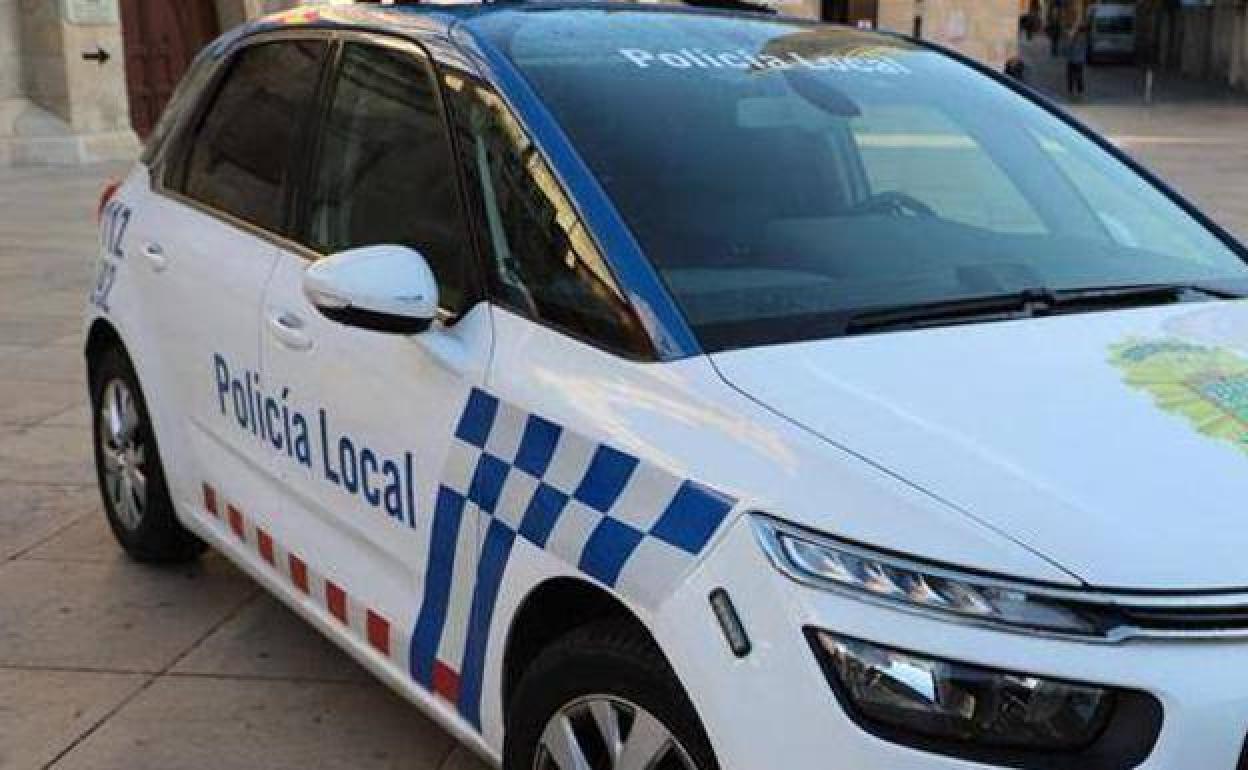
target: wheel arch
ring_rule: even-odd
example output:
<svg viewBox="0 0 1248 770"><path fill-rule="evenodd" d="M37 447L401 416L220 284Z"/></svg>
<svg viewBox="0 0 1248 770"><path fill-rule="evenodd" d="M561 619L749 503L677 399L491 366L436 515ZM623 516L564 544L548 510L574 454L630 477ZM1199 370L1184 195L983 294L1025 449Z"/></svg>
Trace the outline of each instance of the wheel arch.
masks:
<svg viewBox="0 0 1248 770"><path fill-rule="evenodd" d="M92 322L87 334L84 350L89 376L94 367L93 366L103 352L110 349L118 349L129 359L129 353L116 327L107 319L100 317Z"/></svg>
<svg viewBox="0 0 1248 770"><path fill-rule="evenodd" d="M501 695L504 715L510 707L517 685L527 669L551 643L584 626L607 619L616 619L632 625L662 654L662 650L647 626L628 606L610 592L591 582L573 577L555 577L538 584L523 599L512 617L506 639L502 665Z"/></svg>

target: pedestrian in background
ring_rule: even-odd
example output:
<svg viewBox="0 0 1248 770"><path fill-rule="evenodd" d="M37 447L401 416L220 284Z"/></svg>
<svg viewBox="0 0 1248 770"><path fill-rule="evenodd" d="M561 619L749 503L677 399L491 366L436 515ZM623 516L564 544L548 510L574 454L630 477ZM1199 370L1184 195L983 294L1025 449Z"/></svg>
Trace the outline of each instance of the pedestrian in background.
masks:
<svg viewBox="0 0 1248 770"><path fill-rule="evenodd" d="M1060 51L1060 46L1062 38L1062 26L1059 14L1056 12L1050 12L1046 26L1046 33L1050 42L1050 54L1052 58L1058 58Z"/></svg>
<svg viewBox="0 0 1248 770"><path fill-rule="evenodd" d="M1088 59L1089 45L1088 26L1084 23L1080 23L1073 28L1066 46L1067 74L1067 82L1068 92L1071 97L1082 97L1086 90L1086 67Z"/></svg>
<svg viewBox="0 0 1248 770"><path fill-rule="evenodd" d="M1029 12L1020 16L1020 29L1028 42L1032 41L1036 26L1036 18Z"/></svg>

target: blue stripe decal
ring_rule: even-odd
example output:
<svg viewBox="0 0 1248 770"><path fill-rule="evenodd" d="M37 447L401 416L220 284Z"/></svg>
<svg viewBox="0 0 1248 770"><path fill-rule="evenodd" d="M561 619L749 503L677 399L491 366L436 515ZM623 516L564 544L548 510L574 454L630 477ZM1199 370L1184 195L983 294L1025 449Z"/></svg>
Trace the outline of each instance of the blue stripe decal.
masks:
<svg viewBox="0 0 1248 770"><path fill-rule="evenodd" d="M639 463L637 458L606 446L602 445L597 448L586 473L574 494L575 499L604 514L609 513L630 479Z"/></svg>
<svg viewBox="0 0 1248 770"><path fill-rule="evenodd" d="M478 567L461 675L461 684L459 708L462 715L480 731L481 725L480 718L484 664L490 628L503 575L515 541L515 533L501 521L492 518L484 543Z"/></svg>
<svg viewBox="0 0 1248 770"><path fill-rule="evenodd" d="M454 563L466 499L444 486L440 486L434 511L428 566L425 578L425 595L412 636L409 662L411 677L427 688L432 688L434 664L446 620L454 569Z"/></svg>
<svg viewBox="0 0 1248 770"><path fill-rule="evenodd" d="M589 539L583 551L578 565L580 569L607 585L614 587L625 564L632 556L645 537L643 533L620 521L607 517L602 520Z"/></svg>
<svg viewBox="0 0 1248 770"><path fill-rule="evenodd" d="M452 701L465 722L481 731L487 656L504 576L518 540L523 539L561 559L586 577L656 607L692 568L736 503L735 499L708 486L649 465L633 454L575 434L558 424L515 407L478 388L472 388L457 425L434 507L423 602L411 638L410 669L414 682ZM463 648L445 651L439 661L452 608L457 625L453 639L463 632ZM470 526L476 546L472 558L456 559L468 530ZM436 675L458 662L456 690ZM455 586L468 587L471 580L471 595L451 590ZM583 465L578 478L569 476L569 469ZM559 475L547 479L549 470L559 466ZM449 607L452 598L468 605Z"/></svg>
<svg viewBox="0 0 1248 770"><path fill-rule="evenodd" d="M735 504L735 499L696 482L686 480L650 533L656 537L693 555L700 554Z"/></svg>
<svg viewBox="0 0 1248 770"><path fill-rule="evenodd" d="M456 437L480 449L484 448L498 411L500 401L481 390L473 387L455 433Z"/></svg>

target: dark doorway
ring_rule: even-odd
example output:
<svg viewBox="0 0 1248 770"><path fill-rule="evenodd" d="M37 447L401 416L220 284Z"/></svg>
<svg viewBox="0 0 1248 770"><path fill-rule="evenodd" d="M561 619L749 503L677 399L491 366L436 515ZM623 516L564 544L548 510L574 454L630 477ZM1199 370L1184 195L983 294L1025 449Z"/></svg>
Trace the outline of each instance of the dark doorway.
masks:
<svg viewBox="0 0 1248 770"><path fill-rule="evenodd" d="M219 34L219 26L213 0L120 0L128 96L132 127L143 139L150 133L179 80L200 48Z"/></svg>
<svg viewBox="0 0 1248 770"><path fill-rule="evenodd" d="M874 28L878 23L878 0L822 0L821 18L826 21L857 26L861 23L868 23Z"/></svg>

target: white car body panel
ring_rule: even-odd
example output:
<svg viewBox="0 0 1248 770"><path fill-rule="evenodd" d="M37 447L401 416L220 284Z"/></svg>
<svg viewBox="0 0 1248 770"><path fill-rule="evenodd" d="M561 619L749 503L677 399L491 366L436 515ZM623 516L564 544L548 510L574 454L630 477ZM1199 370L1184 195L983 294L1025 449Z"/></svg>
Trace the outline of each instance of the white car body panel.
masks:
<svg viewBox="0 0 1248 770"><path fill-rule="evenodd" d="M1196 431L1188 419L1159 408L1150 394L1126 384L1124 371L1111 361L1114 347L1135 341L1178 340L1211 347L1244 346L1248 304L1224 302L1080 315L829 340L716 355L714 361L730 382L836 444L848 447L1049 558L1089 584L1102 587L1170 590L1248 587L1248 568L1241 556L1248 544L1240 503L1248 491L1242 451L1231 442L1214 440Z"/></svg>

